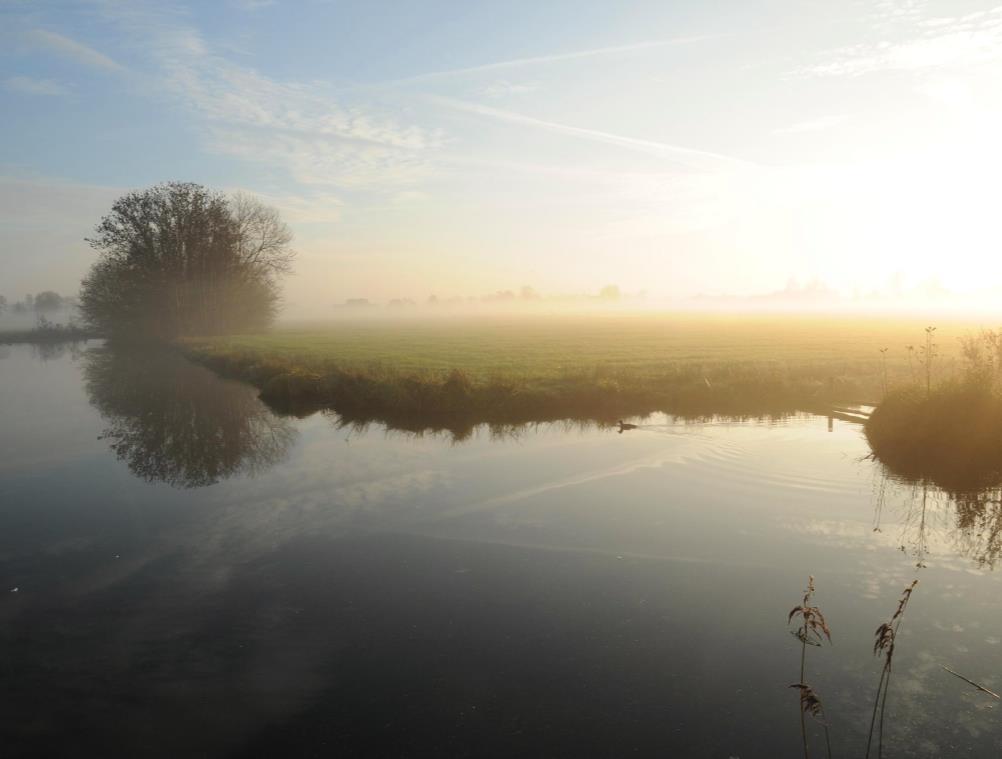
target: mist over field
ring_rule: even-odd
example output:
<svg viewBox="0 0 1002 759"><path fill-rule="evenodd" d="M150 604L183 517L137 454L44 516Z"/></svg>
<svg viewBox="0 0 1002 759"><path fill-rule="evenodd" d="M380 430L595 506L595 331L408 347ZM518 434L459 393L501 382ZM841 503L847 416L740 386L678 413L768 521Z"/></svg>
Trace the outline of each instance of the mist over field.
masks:
<svg viewBox="0 0 1002 759"><path fill-rule="evenodd" d="M1002 6L980 0L477 1L290 0L0 0L0 756L7 757L434 757L925 758L1002 757L1002 275L997 177L1002 173Z"/></svg>

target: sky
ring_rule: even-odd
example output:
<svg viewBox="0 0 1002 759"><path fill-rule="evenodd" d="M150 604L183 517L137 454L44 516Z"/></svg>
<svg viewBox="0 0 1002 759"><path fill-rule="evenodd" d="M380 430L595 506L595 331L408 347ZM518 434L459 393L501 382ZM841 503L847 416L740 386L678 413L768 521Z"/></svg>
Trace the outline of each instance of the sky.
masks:
<svg viewBox="0 0 1002 759"><path fill-rule="evenodd" d="M978 2L760 0L613 2L444 2L221 0L215 3L0 0L0 292L10 300L47 288L72 294L94 256L84 239L120 193L168 180L195 181L223 191L249 191L278 208L296 233L297 271L285 286L292 309L324 309L346 299L474 295L529 285L546 294L596 292L608 283L655 298L753 295L801 287L850 295L914 288L1002 300L1002 228L998 223L1002 161L1002 5Z"/></svg>

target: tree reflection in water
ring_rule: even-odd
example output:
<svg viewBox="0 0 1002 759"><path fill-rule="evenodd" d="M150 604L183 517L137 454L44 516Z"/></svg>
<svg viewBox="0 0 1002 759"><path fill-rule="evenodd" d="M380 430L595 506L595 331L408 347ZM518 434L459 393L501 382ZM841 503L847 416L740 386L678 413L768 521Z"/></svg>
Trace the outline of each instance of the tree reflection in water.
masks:
<svg viewBox="0 0 1002 759"><path fill-rule="evenodd" d="M982 492L954 497L958 535L958 544L963 554L975 559L980 567L994 569L1002 553L1002 488L994 488Z"/></svg>
<svg viewBox="0 0 1002 759"><path fill-rule="evenodd" d="M276 417L258 400L257 391L247 385L222 379L209 370L195 365L170 350L123 350L106 347L92 348L85 354L84 376L88 397L108 425L102 436L134 474L150 482L163 482L179 488L204 487L238 474L254 474L284 459L296 433L289 421Z"/></svg>
<svg viewBox="0 0 1002 759"><path fill-rule="evenodd" d="M389 424L384 421L359 415L347 416L332 410L320 411L337 430L346 433L346 440L367 434L374 426L380 427L386 436L397 436L409 439L444 438L455 444L462 444L482 435L493 442L517 441L539 431L557 430L566 433L589 431L595 429L615 429L616 424L591 420L566 420L518 423L488 423L457 426L441 426L417 423L411 425Z"/></svg>
<svg viewBox="0 0 1002 759"><path fill-rule="evenodd" d="M994 570L1002 557L1002 485L966 490L949 490L938 486L927 480L904 480L885 469L876 493L874 531L881 531L890 482L905 492L903 517L900 523L900 550L916 558L916 567L922 569L937 544L951 547L956 554L971 560L981 569Z"/></svg>

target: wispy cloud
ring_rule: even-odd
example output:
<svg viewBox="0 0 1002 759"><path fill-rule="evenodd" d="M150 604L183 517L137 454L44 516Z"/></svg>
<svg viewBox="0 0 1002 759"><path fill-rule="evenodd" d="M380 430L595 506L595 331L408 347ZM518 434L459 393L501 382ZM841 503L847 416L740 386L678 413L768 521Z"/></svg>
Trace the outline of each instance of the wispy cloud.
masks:
<svg viewBox="0 0 1002 759"><path fill-rule="evenodd" d="M253 12L266 7L270 7L276 5L276 0L230 0L231 5L241 10L249 12Z"/></svg>
<svg viewBox="0 0 1002 759"><path fill-rule="evenodd" d="M665 143L618 135L598 130L553 122L497 108L444 97L430 97L430 101L449 108L482 116L493 119L603 143L645 153L700 169L729 167L752 166L750 162L721 154Z"/></svg>
<svg viewBox="0 0 1002 759"><path fill-rule="evenodd" d="M539 85L535 82L510 82L506 80L497 80L487 85L481 92L483 96L494 99L508 96L524 94L536 91Z"/></svg>
<svg viewBox="0 0 1002 759"><path fill-rule="evenodd" d="M843 114L836 114L801 121L785 126L774 129L772 133L777 136L784 136L828 130L845 123L849 118Z"/></svg>
<svg viewBox="0 0 1002 759"><path fill-rule="evenodd" d="M301 195L268 193L239 187L231 188L230 192L249 192L268 204L280 210L284 218L293 223L328 223L338 221L341 217L344 202L339 196L326 192L318 192L307 197Z"/></svg>
<svg viewBox="0 0 1002 759"><path fill-rule="evenodd" d="M68 90L60 83L50 79L42 79L25 76L12 76L3 80L3 88L11 92L33 95L52 96L59 96L67 94Z"/></svg>
<svg viewBox="0 0 1002 759"><path fill-rule="evenodd" d="M870 44L861 44L840 48L826 54L825 60L802 69L797 73L810 76L857 76L882 71L910 71L949 67L965 67L1002 59L1002 5L989 10L978 11L955 17L933 17L916 20L914 10L901 16L909 23L912 33L910 38L906 36L896 43L884 40Z"/></svg>
<svg viewBox="0 0 1002 759"><path fill-rule="evenodd" d="M441 135L413 124L402 124L365 101L350 101L322 82L279 81L219 55L197 30L178 22L183 16L161 6L105 6L106 15L136 39L142 39L165 92L185 106L201 122L206 146L213 152L263 163L285 170L302 183L350 186L395 185L412 180L426 163L426 154L438 146Z"/></svg>
<svg viewBox="0 0 1002 759"><path fill-rule="evenodd" d="M888 24L905 20L915 20L921 18L924 14L928 4L927 0L878 0L872 2L871 19L877 25Z"/></svg>
<svg viewBox="0 0 1002 759"><path fill-rule="evenodd" d="M122 66L104 54L80 42L60 34L42 29L34 29L29 36L31 41L58 54L71 59L83 65L108 71L123 71Z"/></svg>
<svg viewBox="0 0 1002 759"><path fill-rule="evenodd" d="M429 168L428 159L419 151L405 151L371 142L354 142L329 136L273 132L221 126L210 128L207 138L207 147L215 153L281 168L303 185L326 185L347 188L374 188L385 190L416 182Z"/></svg>

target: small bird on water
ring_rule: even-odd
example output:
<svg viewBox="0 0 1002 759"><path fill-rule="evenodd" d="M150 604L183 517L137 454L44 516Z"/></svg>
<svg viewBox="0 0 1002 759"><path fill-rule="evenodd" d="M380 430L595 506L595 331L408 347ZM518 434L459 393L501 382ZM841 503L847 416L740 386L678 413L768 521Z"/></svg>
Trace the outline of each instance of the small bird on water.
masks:
<svg viewBox="0 0 1002 759"><path fill-rule="evenodd" d="M637 429L637 425L629 423L626 423L622 420L618 420L619 430L620 434L625 431L630 430Z"/></svg>

